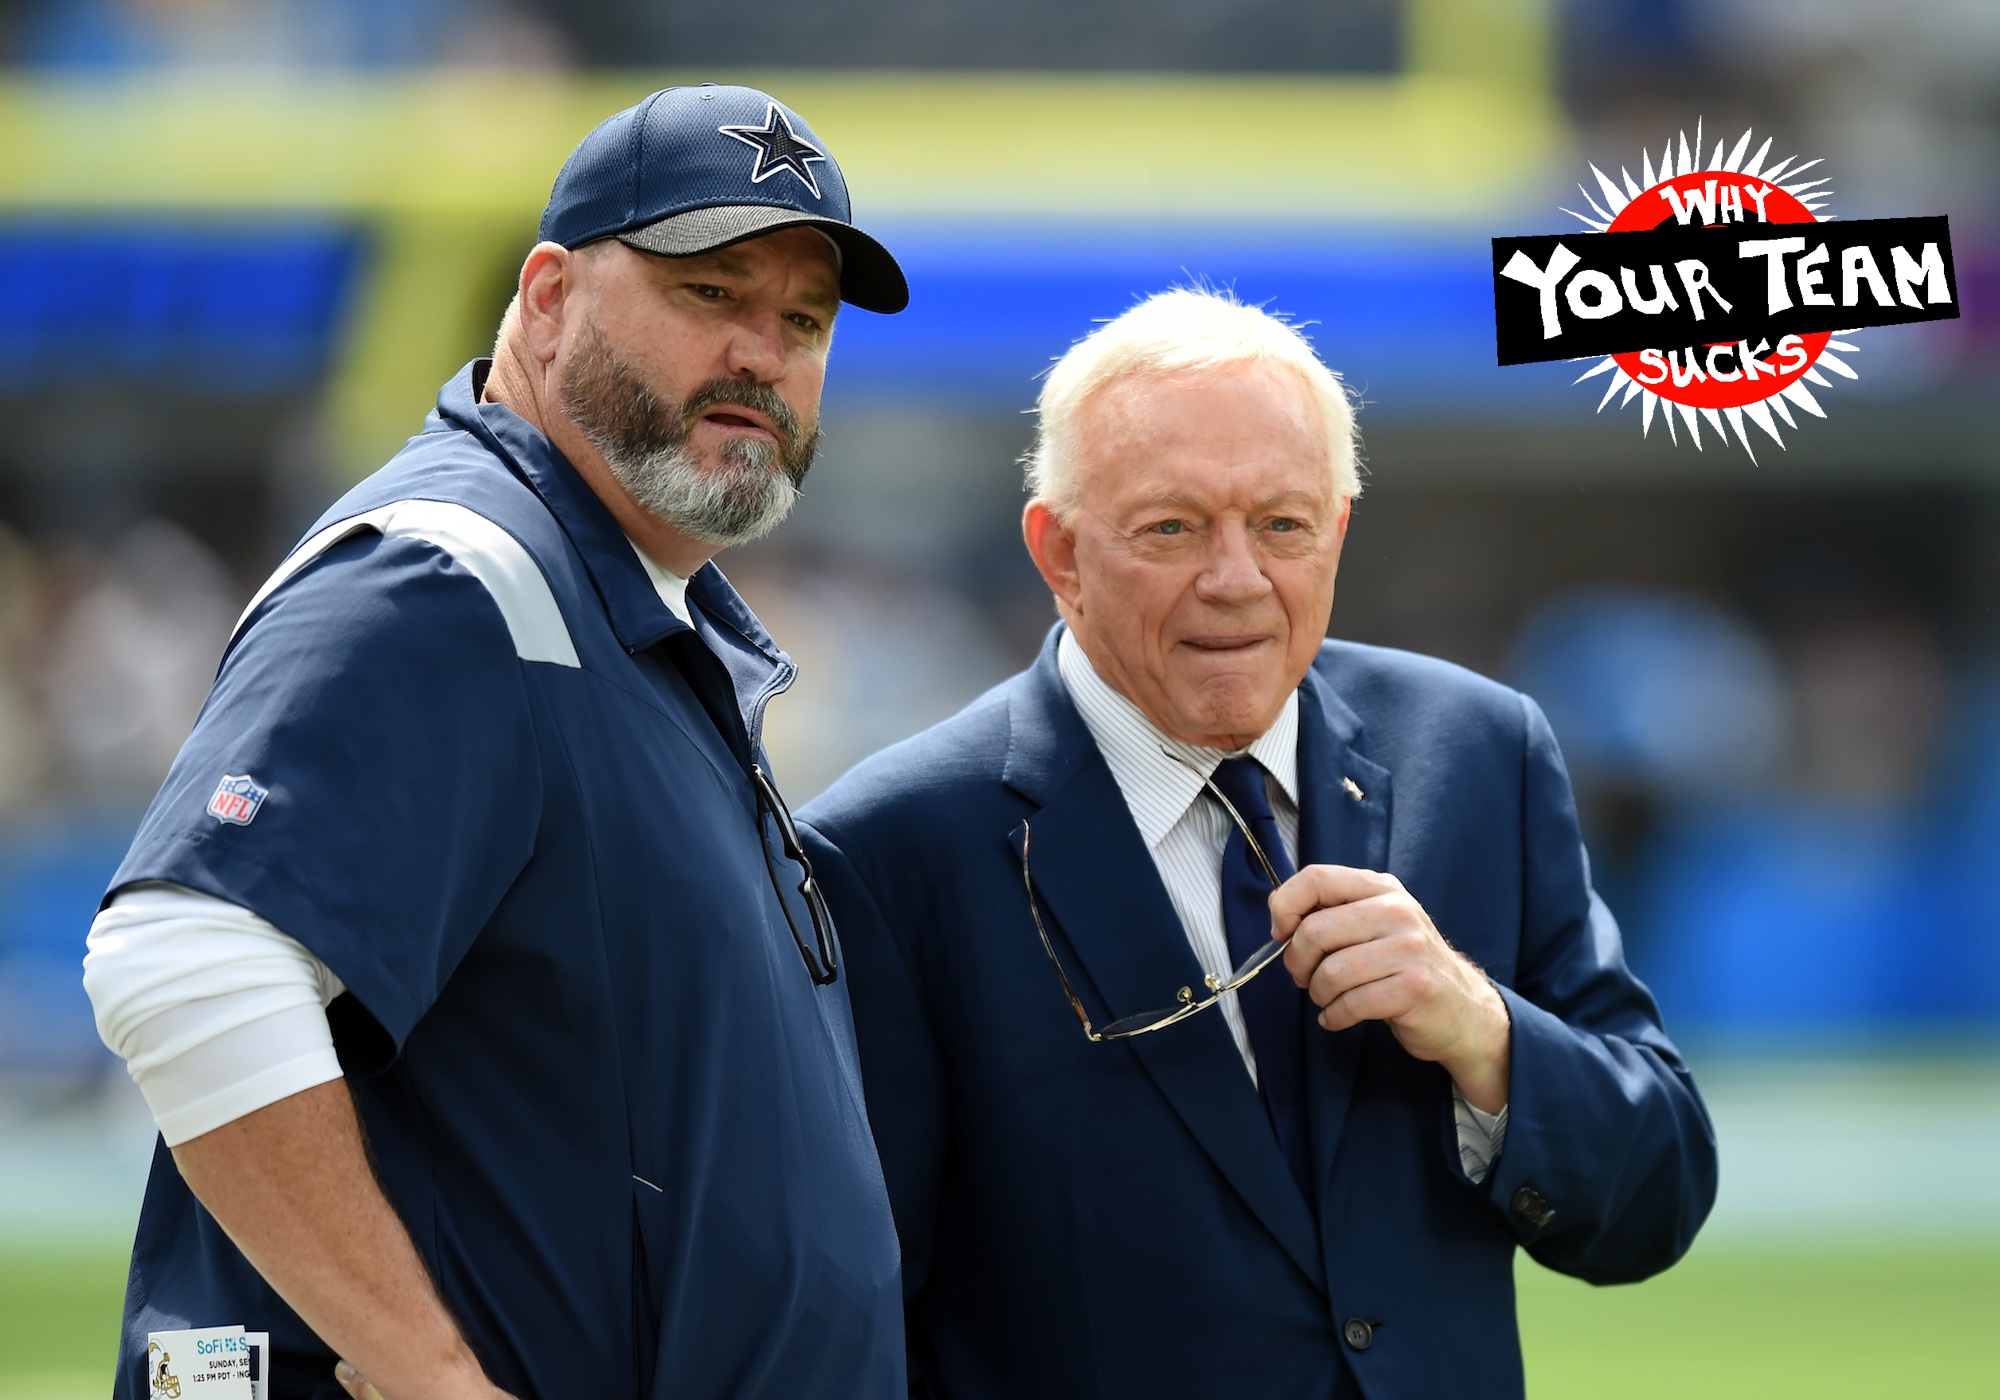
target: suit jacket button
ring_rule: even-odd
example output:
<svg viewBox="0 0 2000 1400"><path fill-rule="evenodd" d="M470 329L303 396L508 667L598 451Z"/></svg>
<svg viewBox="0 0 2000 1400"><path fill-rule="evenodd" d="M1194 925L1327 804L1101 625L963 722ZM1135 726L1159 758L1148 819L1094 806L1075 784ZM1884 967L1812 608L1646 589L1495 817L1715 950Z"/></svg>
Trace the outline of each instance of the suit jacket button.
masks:
<svg viewBox="0 0 2000 1400"><path fill-rule="evenodd" d="M1351 1318L1344 1323L1342 1330L1343 1336L1347 1344L1356 1351L1365 1351L1371 1346L1375 1329L1369 1322L1359 1318Z"/></svg>
<svg viewBox="0 0 2000 1400"><path fill-rule="evenodd" d="M1511 1211L1534 1229L1544 1228L1554 1217L1556 1213L1543 1196L1532 1187L1524 1185L1516 1190L1510 1201Z"/></svg>

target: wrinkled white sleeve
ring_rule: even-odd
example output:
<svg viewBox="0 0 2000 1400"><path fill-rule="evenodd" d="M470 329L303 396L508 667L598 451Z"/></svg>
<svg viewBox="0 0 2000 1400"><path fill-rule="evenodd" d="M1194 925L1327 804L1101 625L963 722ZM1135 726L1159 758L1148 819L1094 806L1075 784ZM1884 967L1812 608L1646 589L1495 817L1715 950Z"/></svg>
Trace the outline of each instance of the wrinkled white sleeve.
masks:
<svg viewBox="0 0 2000 1400"><path fill-rule="evenodd" d="M1454 1114L1461 1169L1468 1180L1476 1184L1483 1183L1504 1147L1507 1125L1508 1106L1503 1105L1497 1114L1489 1114L1471 1105L1454 1084Z"/></svg>
<svg viewBox="0 0 2000 1400"><path fill-rule="evenodd" d="M102 1040L122 1059L141 1090L167 1145L176 1146L279 1100L342 1076L325 1010L345 989L337 977L305 947L254 913L233 904L174 885L150 881L124 890L96 917L88 936L83 978Z"/></svg>

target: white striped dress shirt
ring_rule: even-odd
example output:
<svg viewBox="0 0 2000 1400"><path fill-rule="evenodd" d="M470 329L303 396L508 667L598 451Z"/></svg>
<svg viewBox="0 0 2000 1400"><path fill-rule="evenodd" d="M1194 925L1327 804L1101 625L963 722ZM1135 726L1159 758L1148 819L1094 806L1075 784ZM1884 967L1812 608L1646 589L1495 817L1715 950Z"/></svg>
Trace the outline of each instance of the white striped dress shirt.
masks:
<svg viewBox="0 0 2000 1400"><path fill-rule="evenodd" d="M1224 977L1233 969L1221 907L1221 862L1232 823L1218 802L1197 800L1206 792L1204 781L1224 759L1248 754L1264 768L1273 813L1293 867L1298 865L1298 693L1290 693L1273 725L1244 750L1234 753L1182 743L1165 735L1128 699L1103 680L1067 628L1059 638L1057 659L1060 676L1115 779L1204 973ZM1491 1115L1472 1107L1454 1087L1455 1116L1462 1171L1475 1183L1483 1180L1504 1143L1506 1107ZM1250 1076L1257 1079L1255 1056L1235 994L1223 995L1218 1006ZM1264 976L1286 976L1279 968L1265 971Z"/></svg>

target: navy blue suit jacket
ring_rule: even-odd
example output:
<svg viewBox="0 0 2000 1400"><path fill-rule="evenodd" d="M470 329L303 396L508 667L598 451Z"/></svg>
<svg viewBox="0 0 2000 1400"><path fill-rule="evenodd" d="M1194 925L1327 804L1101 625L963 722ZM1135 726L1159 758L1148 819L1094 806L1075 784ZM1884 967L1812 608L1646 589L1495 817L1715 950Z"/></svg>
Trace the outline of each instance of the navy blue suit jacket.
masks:
<svg viewBox="0 0 2000 1400"><path fill-rule="evenodd" d="M1459 1172L1449 1076L1405 1052L1380 1022L1331 1033L1307 1024L1307 1065L1316 1212L1297 1190L1223 1018L1212 1011L1135 1040L1093 1045L1083 1035L1030 921L1020 846L1031 828L1033 879L1053 940L1095 1021L1161 1006L1202 973L1122 796L1056 671L1054 633L1035 665L942 724L865 762L804 810L807 843L842 932L868 1104L902 1244L914 1388L944 1397L1331 1397L1499 1397L1522 1393L1511 1262L1518 1243L1549 1267L1600 1283L1642 1279L1679 1259L1711 1206L1716 1181L1715 1140L1701 1100L1645 989L1625 968L1617 926L1591 888L1566 774L1546 721L1528 698L1442 661L1330 640L1300 686L1301 860L1396 873L1449 939L1499 984L1513 1023L1510 1121L1503 1154L1482 1186Z"/></svg>

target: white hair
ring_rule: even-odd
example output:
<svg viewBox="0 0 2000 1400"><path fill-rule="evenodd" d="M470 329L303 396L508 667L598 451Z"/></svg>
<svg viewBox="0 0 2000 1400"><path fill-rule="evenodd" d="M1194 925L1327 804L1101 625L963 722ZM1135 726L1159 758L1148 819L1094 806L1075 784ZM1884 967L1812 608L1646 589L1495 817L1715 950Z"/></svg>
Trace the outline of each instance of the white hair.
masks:
<svg viewBox="0 0 2000 1400"><path fill-rule="evenodd" d="M1325 435L1327 463L1337 496L1352 498L1362 492L1353 405L1339 375L1321 361L1300 328L1260 307L1245 305L1224 289L1176 288L1152 295L1071 347L1048 372L1037 403L1038 431L1024 461L1028 490L1066 513L1075 509L1076 416L1083 405L1107 384L1136 375L1165 375L1247 364L1275 364L1296 372L1317 405Z"/></svg>

